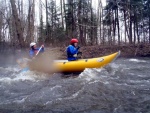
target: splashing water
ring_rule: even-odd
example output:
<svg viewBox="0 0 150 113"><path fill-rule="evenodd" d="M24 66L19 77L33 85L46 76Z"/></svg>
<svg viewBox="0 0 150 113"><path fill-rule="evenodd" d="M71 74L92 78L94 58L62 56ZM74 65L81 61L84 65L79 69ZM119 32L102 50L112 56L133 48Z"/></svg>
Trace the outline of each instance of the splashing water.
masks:
<svg viewBox="0 0 150 113"><path fill-rule="evenodd" d="M0 106L1 112L25 112L29 113L34 112L44 112L42 113L49 112L72 112L111 113L148 113L150 110L150 74L149 76L150 70L150 58L140 59L125 59L121 58L116 60L112 63L104 68L94 69L86 69L81 73L79 77L75 78L62 78L60 73L50 74L45 73L41 73L33 71L24 72L24 73L20 72L20 68L16 66L11 66L9 65L4 67L0 66L0 97L1 101L0 102Z"/></svg>

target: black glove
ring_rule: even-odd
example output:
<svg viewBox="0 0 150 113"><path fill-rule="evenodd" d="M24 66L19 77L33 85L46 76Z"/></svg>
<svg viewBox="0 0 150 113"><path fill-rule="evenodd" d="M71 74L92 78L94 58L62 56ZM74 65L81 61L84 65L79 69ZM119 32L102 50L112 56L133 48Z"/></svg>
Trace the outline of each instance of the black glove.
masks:
<svg viewBox="0 0 150 113"><path fill-rule="evenodd" d="M76 58L81 59L82 57L82 52L79 51L77 54L78 57Z"/></svg>
<svg viewBox="0 0 150 113"><path fill-rule="evenodd" d="M78 46L77 49L78 51L80 48L80 46Z"/></svg>

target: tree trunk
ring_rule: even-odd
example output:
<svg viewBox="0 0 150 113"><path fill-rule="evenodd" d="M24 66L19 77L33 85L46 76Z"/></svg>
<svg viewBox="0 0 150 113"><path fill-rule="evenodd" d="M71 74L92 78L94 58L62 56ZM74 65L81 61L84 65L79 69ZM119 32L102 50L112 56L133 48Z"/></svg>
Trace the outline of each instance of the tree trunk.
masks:
<svg viewBox="0 0 150 113"><path fill-rule="evenodd" d="M113 14L113 24L112 22L113 26L113 44L115 44L115 40L116 28L116 10L115 13L115 18Z"/></svg>
<svg viewBox="0 0 150 113"><path fill-rule="evenodd" d="M48 15L48 11L47 0L45 0L46 10L46 41L49 42L50 36L49 37L50 32L49 34L49 28ZM42 37L41 36L41 38L42 38Z"/></svg>
<svg viewBox="0 0 150 113"><path fill-rule="evenodd" d="M62 23L61 21L62 25L62 29L64 30L64 26L63 13L63 7L64 3L63 5L64 2L63 1L65 0L61 1L63 0L60 0L61 10L61 19Z"/></svg>
<svg viewBox="0 0 150 113"><path fill-rule="evenodd" d="M117 23L118 33L118 43L120 46L120 32L119 19L118 12L118 8L116 9L117 11L116 10L117 14L117 21L116 19Z"/></svg>
<svg viewBox="0 0 150 113"><path fill-rule="evenodd" d="M137 40L138 45L140 42L139 32L138 28L138 24L137 17L136 18L135 24L137 24L135 26L136 28Z"/></svg>
<svg viewBox="0 0 150 113"><path fill-rule="evenodd" d="M123 9L124 17L124 21L125 25L124 23L125 28L125 45L127 42L127 37L126 36L128 36L129 38L129 35L127 27L126 15L126 11L124 10ZM127 34L128 35L126 35L126 34Z"/></svg>
<svg viewBox="0 0 150 113"><path fill-rule="evenodd" d="M132 20L131 7L131 3L130 5L130 10L129 15L130 13L129 26L129 44L132 44Z"/></svg>
<svg viewBox="0 0 150 113"><path fill-rule="evenodd" d="M136 19L134 19L134 44L136 44Z"/></svg>
<svg viewBox="0 0 150 113"><path fill-rule="evenodd" d="M34 15L35 17L34 10L35 10L34 7L35 3L34 5L34 0L30 1L32 0L29 0L29 4L28 15L28 26L27 39L26 41L27 43L28 44L33 41L34 41ZM31 4L31 2L32 2L32 3Z"/></svg>
<svg viewBox="0 0 150 113"><path fill-rule="evenodd" d="M0 31L1 31L2 31L3 21L3 17L4 16L0 15ZM0 43L1 43L3 39L2 40L2 36L1 32L0 33Z"/></svg>
<svg viewBox="0 0 150 113"><path fill-rule="evenodd" d="M149 44L150 42L150 13L148 14L149 16ZM150 7L149 6L149 8L150 8Z"/></svg>
<svg viewBox="0 0 150 113"><path fill-rule="evenodd" d="M19 42L20 47L23 47L24 45L23 31L20 19L19 19L16 6L15 4L15 0L10 0L11 6L12 8L12 12L15 24L17 36L17 38Z"/></svg>
<svg viewBox="0 0 150 113"><path fill-rule="evenodd" d="M98 20L99 33L100 33L99 35L98 42L99 42L98 45L101 41L102 35L102 12L103 8L102 10L102 4L101 0L98 0L98 5L99 3L98 8L98 16L99 20L98 18L99 22Z"/></svg>

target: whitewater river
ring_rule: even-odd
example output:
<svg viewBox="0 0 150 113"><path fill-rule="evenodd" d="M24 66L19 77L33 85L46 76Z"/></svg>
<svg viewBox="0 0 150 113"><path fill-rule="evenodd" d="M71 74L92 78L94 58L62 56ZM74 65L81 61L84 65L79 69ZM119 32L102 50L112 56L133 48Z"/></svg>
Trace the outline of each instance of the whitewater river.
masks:
<svg viewBox="0 0 150 113"><path fill-rule="evenodd" d="M16 64L13 58L6 59L2 58L0 60L0 113L62 113L150 113L150 58L119 58L104 68L98 69L87 69L81 73L79 77L75 78L62 78L60 74L54 74L52 75L48 74L29 71L24 73L20 72L20 67Z"/></svg>

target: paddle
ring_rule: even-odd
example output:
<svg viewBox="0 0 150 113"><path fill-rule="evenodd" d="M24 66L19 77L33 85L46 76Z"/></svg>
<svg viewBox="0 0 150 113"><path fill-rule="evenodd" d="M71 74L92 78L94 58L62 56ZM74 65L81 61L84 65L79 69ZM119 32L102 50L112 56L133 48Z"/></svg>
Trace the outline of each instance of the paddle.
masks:
<svg viewBox="0 0 150 113"><path fill-rule="evenodd" d="M37 56L42 48L43 46L42 44L41 46L37 52L35 56Z"/></svg>

